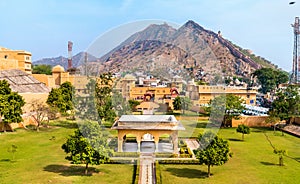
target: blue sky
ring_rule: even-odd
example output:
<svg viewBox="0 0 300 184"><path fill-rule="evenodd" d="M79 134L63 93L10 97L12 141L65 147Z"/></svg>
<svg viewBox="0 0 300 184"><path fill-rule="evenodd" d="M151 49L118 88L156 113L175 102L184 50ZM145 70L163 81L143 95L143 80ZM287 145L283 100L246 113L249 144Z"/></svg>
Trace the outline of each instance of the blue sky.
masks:
<svg viewBox="0 0 300 184"><path fill-rule="evenodd" d="M153 0L149 1L135 0L76 0L28 0L24 1L16 0L0 0L0 46L6 47L12 49L20 49L32 52L33 60L39 59L45 57L67 56L67 41L71 39L74 43L73 50L73 54L85 50L98 38L121 25L138 21L147 20L159 20L163 22L170 22L179 25L183 25L187 20L192 20L204 27L215 32L220 30L224 37L245 48L253 50L255 54L262 56L286 70L291 70L293 45L293 31L291 26L296 16L300 16L300 0L293 5L289 5L289 0L174 0ZM112 41L119 42L121 38L125 38L130 32L122 33L115 37L111 37ZM143 28L136 26L137 31ZM103 43L104 46L109 44Z"/></svg>

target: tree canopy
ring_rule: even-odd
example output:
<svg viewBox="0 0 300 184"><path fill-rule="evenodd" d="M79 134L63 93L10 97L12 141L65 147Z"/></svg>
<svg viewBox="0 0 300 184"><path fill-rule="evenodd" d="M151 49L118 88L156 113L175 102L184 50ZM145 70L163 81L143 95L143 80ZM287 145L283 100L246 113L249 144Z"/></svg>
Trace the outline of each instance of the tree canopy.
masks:
<svg viewBox="0 0 300 184"><path fill-rule="evenodd" d="M116 114L113 108L112 93L113 83L112 74L110 73L102 73L104 74L100 74L100 76L96 83L95 98L96 96L96 108L101 121L102 123L102 120L110 121L114 121Z"/></svg>
<svg viewBox="0 0 300 184"><path fill-rule="evenodd" d="M222 123L224 127L225 126L231 126L231 122L233 118L237 118L241 113L244 109L244 107L242 104L244 101L239 97L232 94L227 94L225 95L221 95L216 97L209 102L209 106L205 110L210 113L210 120L215 123Z"/></svg>
<svg viewBox="0 0 300 184"><path fill-rule="evenodd" d="M191 100L187 97L181 97L177 96L174 100L173 102L173 106L174 110L183 110L183 114L184 114L184 110L188 110L191 106L192 104Z"/></svg>
<svg viewBox="0 0 300 184"><path fill-rule="evenodd" d="M244 140L244 134L250 134L250 128L247 126L243 124L242 124L238 125L238 126L236 130L238 133L242 133L242 140Z"/></svg>
<svg viewBox="0 0 300 184"><path fill-rule="evenodd" d="M98 123L94 122L87 122L80 125L78 129L74 133L74 135L70 135L66 142L62 145L62 149L68 154L65 158L73 164L85 164L85 174L89 173L88 172L88 164L94 165L98 165L108 160L112 153L108 146L107 137L108 137Z"/></svg>
<svg viewBox="0 0 300 184"><path fill-rule="evenodd" d="M12 92L12 91L9 84L6 80L0 80L0 115L1 119L4 124L4 131L6 131L6 124L13 123L18 123L22 121L22 119L21 115L23 114L22 109L22 108L25 104L25 102L22 96L21 96L16 92Z"/></svg>
<svg viewBox="0 0 300 184"><path fill-rule="evenodd" d="M197 159L199 160L200 164L204 164L208 166L208 177L210 177L211 172L210 170L211 166L219 166L225 164L229 159L229 157L232 157L232 153L230 151L229 145L227 141L220 138L217 135L210 131L200 134L197 139L200 145L198 149L194 151Z"/></svg>
<svg viewBox="0 0 300 184"><path fill-rule="evenodd" d="M289 77L287 73L283 71L270 68L263 68L256 70L252 75L256 77L257 77L258 80L260 85L261 85L261 92L265 94L268 92L270 92L276 88L278 88L279 84L285 83L288 81Z"/></svg>
<svg viewBox="0 0 300 184"><path fill-rule="evenodd" d="M300 114L300 103L299 87L294 85L290 85L285 89L281 89L277 91L275 95L275 99L272 104L272 106L269 112L270 115L276 117L280 118L280 120L288 120L289 118Z"/></svg>
<svg viewBox="0 0 300 184"><path fill-rule="evenodd" d="M32 69L32 73L35 74L42 74L51 75L52 73L52 67L51 65L47 65L41 64L43 65L34 65Z"/></svg>
<svg viewBox="0 0 300 184"><path fill-rule="evenodd" d="M47 101L47 105L48 104L53 107L55 107L62 113L66 113L66 111L75 109L74 108L73 103L74 88L70 82L65 82L58 88L53 88L49 94Z"/></svg>

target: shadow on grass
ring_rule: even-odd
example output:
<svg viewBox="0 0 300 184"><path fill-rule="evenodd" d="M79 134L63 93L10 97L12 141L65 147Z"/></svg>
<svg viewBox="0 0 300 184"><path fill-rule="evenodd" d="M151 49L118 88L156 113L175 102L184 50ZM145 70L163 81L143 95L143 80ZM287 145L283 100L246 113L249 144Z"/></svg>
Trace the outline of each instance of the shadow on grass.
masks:
<svg viewBox="0 0 300 184"><path fill-rule="evenodd" d="M268 166L274 166L279 164L276 164L268 162L262 162L264 161L260 162L262 164Z"/></svg>
<svg viewBox="0 0 300 184"><path fill-rule="evenodd" d="M17 160L5 159L1 159L0 162L6 162L15 163L16 161Z"/></svg>
<svg viewBox="0 0 300 184"><path fill-rule="evenodd" d="M187 168L169 168L165 170L169 172L173 175L177 176L177 177L194 178L207 178L207 172L204 172L200 170ZM212 173L211 176L213 175Z"/></svg>
<svg viewBox="0 0 300 184"><path fill-rule="evenodd" d="M52 172L57 173L63 176L91 176L95 173L99 173L99 172L96 168L92 167L89 167L88 169L88 173L89 174L85 175L85 166L73 165L69 166L63 165L58 165L52 164L54 165L46 165L48 166L44 167L44 171Z"/></svg>
<svg viewBox="0 0 300 184"><path fill-rule="evenodd" d="M73 129L74 128L78 128L78 126L77 122L71 121L67 121L67 120L65 121L60 120L52 122L51 123L50 125L52 126L56 126L60 127Z"/></svg>
<svg viewBox="0 0 300 184"><path fill-rule="evenodd" d="M243 141L242 139L232 138L227 139L230 141L240 142L244 142Z"/></svg>

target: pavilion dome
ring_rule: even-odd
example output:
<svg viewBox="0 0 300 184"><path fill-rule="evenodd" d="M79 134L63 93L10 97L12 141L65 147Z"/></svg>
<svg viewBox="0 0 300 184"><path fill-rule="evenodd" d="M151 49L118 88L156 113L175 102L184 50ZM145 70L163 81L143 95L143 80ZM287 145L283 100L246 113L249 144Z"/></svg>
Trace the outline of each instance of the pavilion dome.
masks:
<svg viewBox="0 0 300 184"><path fill-rule="evenodd" d="M57 65L53 67L52 72L64 72L65 71L63 67L59 65Z"/></svg>

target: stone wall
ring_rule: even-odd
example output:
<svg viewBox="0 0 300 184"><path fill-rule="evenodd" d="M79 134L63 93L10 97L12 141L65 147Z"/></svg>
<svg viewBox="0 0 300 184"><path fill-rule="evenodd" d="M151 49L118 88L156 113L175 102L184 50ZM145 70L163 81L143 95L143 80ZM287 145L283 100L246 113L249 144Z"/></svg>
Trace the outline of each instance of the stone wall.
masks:
<svg viewBox="0 0 300 184"><path fill-rule="evenodd" d="M265 122L268 117L266 116L241 116L240 119L233 119L232 122L232 127L238 127L239 124L244 124L251 127L266 127L271 125Z"/></svg>

